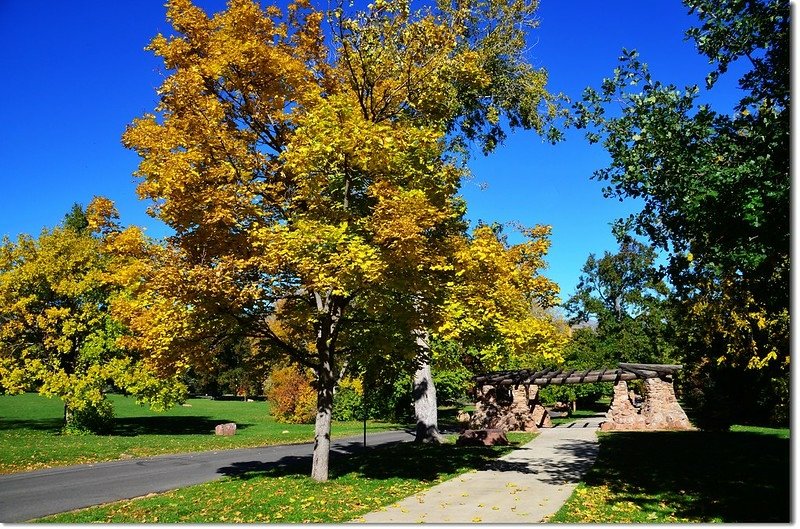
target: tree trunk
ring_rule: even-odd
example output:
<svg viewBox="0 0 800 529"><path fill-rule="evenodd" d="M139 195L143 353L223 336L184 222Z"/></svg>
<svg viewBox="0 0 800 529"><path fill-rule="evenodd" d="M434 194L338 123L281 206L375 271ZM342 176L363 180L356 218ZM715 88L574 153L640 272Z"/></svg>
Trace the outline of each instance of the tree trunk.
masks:
<svg viewBox="0 0 800 529"><path fill-rule="evenodd" d="M427 338L427 333L423 331L417 331L416 336L417 345L422 349L417 358L418 365L414 376L413 396L416 422L416 443L441 443L443 439L438 429L438 416L436 392L430 368L430 350Z"/></svg>
<svg viewBox="0 0 800 529"><path fill-rule="evenodd" d="M311 477L315 480L321 482L328 480L329 468L330 438L333 401L333 394L335 383L335 377L330 360L322 363L318 373L317 390L317 411L315 421L315 441L313 455Z"/></svg>
<svg viewBox="0 0 800 529"><path fill-rule="evenodd" d="M64 426L65 428L69 426L70 426L73 421L74 415L74 413L65 402L64 407Z"/></svg>

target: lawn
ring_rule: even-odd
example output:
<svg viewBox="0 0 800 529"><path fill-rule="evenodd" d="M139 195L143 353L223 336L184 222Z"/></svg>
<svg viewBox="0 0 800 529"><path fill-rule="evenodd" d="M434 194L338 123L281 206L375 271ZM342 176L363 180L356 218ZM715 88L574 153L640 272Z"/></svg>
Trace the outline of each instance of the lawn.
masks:
<svg viewBox="0 0 800 529"><path fill-rule="evenodd" d="M349 521L470 470L483 468L492 460L533 438L534 434L512 434L508 438L515 446L501 447L460 447L451 443L438 446L407 443L378 447L347 457L334 457L331 462L329 482L317 483L309 478L307 465L297 465L250 473L143 498L114 503L51 516L37 520L44 522L69 523L107 522L112 523L264 523L268 522L295 523L305 522L338 523Z"/></svg>
<svg viewBox="0 0 800 529"><path fill-rule="evenodd" d="M566 503L549 521L571 523L667 523L671 522L786 523L790 521L790 492L789 430L736 426L729 432L626 432L600 433L600 452L596 463Z"/></svg>
<svg viewBox="0 0 800 529"><path fill-rule="evenodd" d="M14 396L0 396L0 473L9 473L56 466L162 454L313 441L313 425L290 425L275 422L269 414L268 404L264 402L218 401L206 399L189 399L185 404L161 413L152 412L148 408L137 405L133 399L119 395L111 395L116 415L115 428L111 435L61 435L60 430L63 424L63 406L60 400L44 398L34 393ZM332 433L333 438L361 434L363 430L362 422L333 422ZM214 425L225 422L237 422L237 434L231 437L214 436ZM367 426L369 432L400 428L400 425L370 421Z"/></svg>

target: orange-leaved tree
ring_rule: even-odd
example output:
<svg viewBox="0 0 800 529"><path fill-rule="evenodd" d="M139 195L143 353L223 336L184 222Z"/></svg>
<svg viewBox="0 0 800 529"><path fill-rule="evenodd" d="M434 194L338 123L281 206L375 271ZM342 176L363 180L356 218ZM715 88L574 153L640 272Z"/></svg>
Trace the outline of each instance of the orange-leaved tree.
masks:
<svg viewBox="0 0 800 529"><path fill-rule="evenodd" d="M419 348L414 337L438 320L449 258L445 241L464 230L463 204L456 194L464 169L462 157L455 156L468 140L477 140L488 151L503 137L502 117L510 125L544 130L547 115L556 109L544 88L546 75L521 60L525 29L535 6L521 1L476 0L411 11L408 2L374 2L366 11L349 15L341 7L326 13L298 0L283 10L273 6L263 9L251 0L231 0L226 10L210 17L186 0L170 0L167 15L178 33L173 37L156 36L150 46L171 72L161 87L157 113L138 118L124 134L124 143L141 154L139 195L153 200L152 213L174 229L174 234L129 287L137 293L116 307L133 331L128 341L163 364L208 362L226 339L247 334L314 371L317 406L312 478L327 480L333 391L349 360L358 354L414 355Z"/></svg>

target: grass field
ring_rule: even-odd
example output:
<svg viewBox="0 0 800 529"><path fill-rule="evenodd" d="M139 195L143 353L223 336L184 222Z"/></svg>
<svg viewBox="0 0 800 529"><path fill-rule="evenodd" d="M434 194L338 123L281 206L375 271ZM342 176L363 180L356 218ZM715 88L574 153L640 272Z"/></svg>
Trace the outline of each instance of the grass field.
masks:
<svg viewBox="0 0 800 529"><path fill-rule="evenodd" d="M789 430L736 426L729 432L617 432L600 434L600 452L596 463L564 506L548 521L571 523L645 523L693 522L709 523L790 522L790 481Z"/></svg>
<svg viewBox="0 0 800 529"><path fill-rule="evenodd" d="M264 402L216 401L205 399L189 399L184 406L178 406L162 413L157 413L136 404L133 399L111 394L116 416L114 432L110 435L60 435L63 424L63 405L59 399L48 399L35 394L24 394L15 396L0 396L0 474L64 465L161 454L311 441L313 437L313 425L293 425L277 423L269 415L268 404ZM341 437L363 433L362 422L333 422L332 437ZM214 436L214 425L225 422L237 422L237 434L231 437ZM367 431L379 431L401 427L397 425L370 421Z"/></svg>
<svg viewBox="0 0 800 529"><path fill-rule="evenodd" d="M259 523L271 522L290 523L308 522L337 523L349 521L470 470L479 468L515 447L464 447L447 444L438 446L402 443L391 446L378 447L356 455L332 458L329 482L317 483L307 477L308 468L296 466L256 472L139 499L131 500L55 515L37 520L42 522L73 523L107 522L112 523ZM535 434L510 434L508 439L516 445L527 443Z"/></svg>

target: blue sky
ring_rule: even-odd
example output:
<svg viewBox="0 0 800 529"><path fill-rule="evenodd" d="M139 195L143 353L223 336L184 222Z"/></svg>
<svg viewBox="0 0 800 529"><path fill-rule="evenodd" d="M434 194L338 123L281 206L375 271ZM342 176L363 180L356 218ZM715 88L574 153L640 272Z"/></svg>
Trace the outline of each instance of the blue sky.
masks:
<svg viewBox="0 0 800 529"><path fill-rule="evenodd" d="M136 198L134 176L139 157L123 148L119 138L130 120L154 109L157 101L155 90L165 73L158 59L142 49L157 32L170 33L162 0L134 0L59 2L40 0L0 0L0 62L5 72L0 88L0 180L3 200L0 215L0 235L37 234L43 226L57 225L75 201L86 205L93 195L105 195L116 202L124 224L144 225L149 235L160 238L168 231L145 213L147 203ZM603 198L600 183L590 180L591 173L609 161L601 146L590 146L578 131L571 131L564 142L552 147L530 132L517 132L487 158L477 154L470 165L475 177L463 184L470 220L550 224L554 227L547 275L560 284L564 300L573 291L588 253L600 254L615 247L609 223L636 209L636 205ZM613 71L622 48L637 49L656 79L681 85L702 84L709 65L682 36L693 21L679 0L619 0L589 1L541 0L539 13L540 27L531 34L530 61L550 71L550 89L576 99L587 85L596 86ZM729 111L740 95L735 88L736 75L731 73L704 99L720 110ZM204 0L197 3L212 12L224 7L223 1Z"/></svg>

